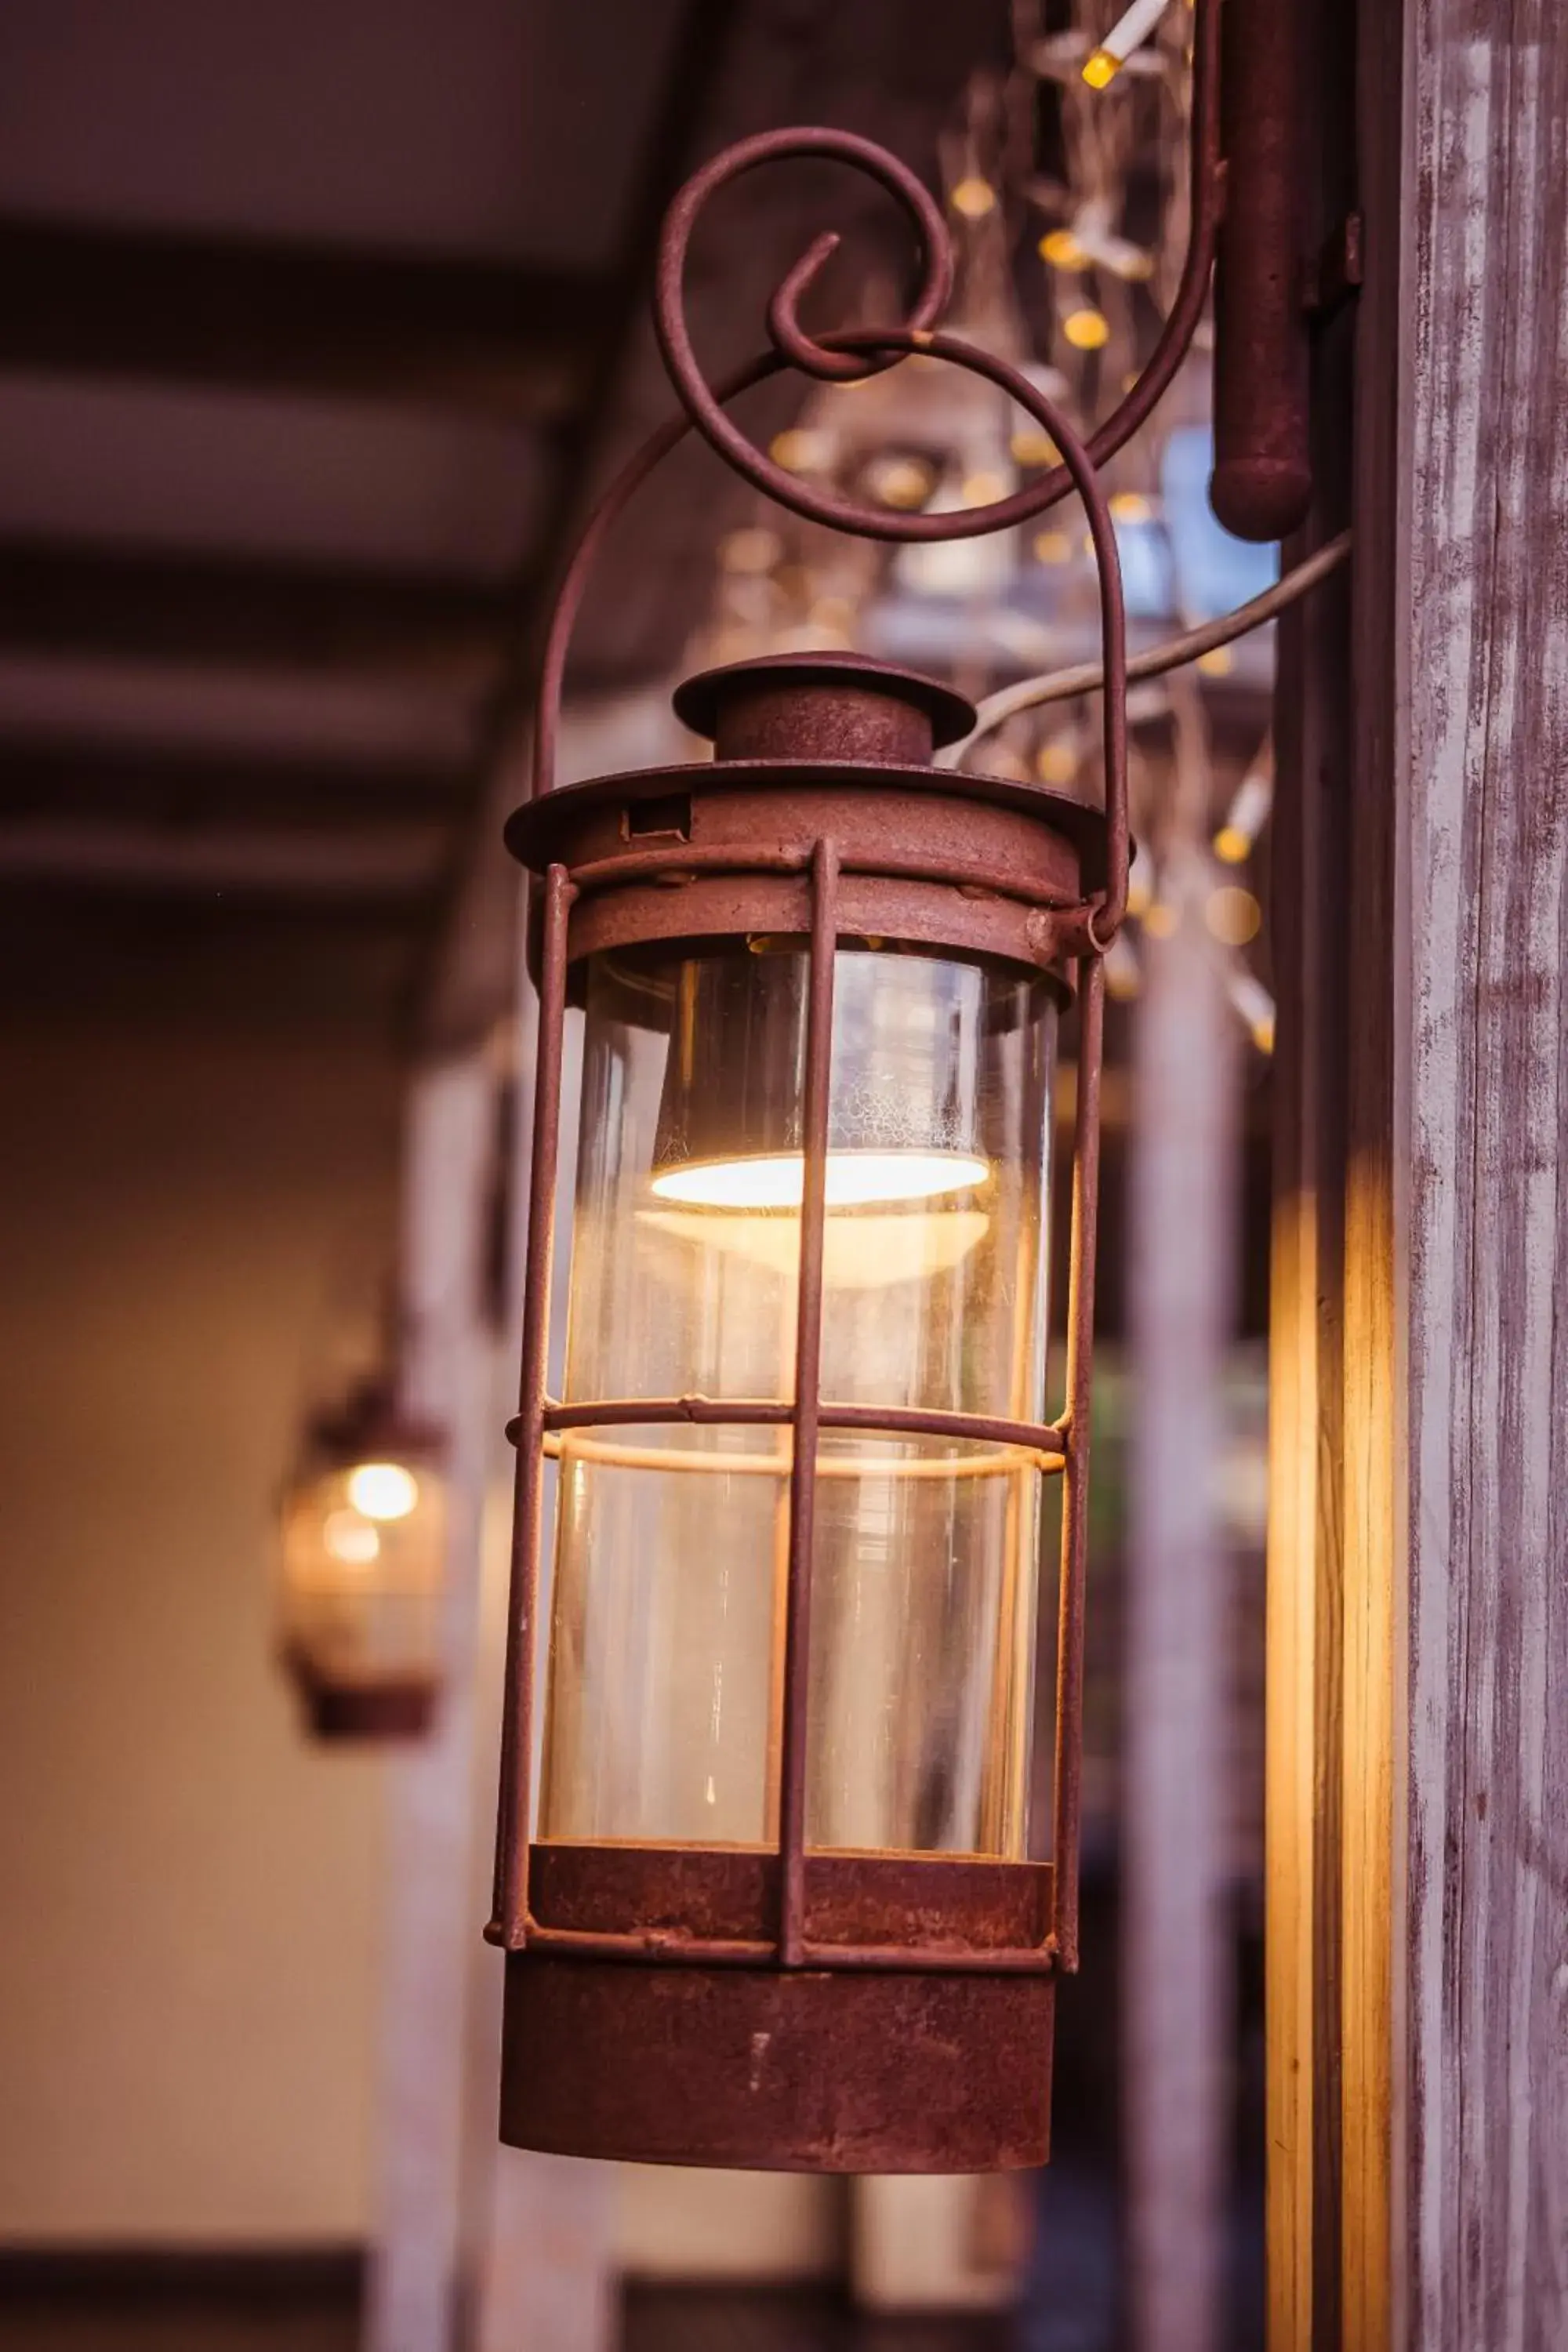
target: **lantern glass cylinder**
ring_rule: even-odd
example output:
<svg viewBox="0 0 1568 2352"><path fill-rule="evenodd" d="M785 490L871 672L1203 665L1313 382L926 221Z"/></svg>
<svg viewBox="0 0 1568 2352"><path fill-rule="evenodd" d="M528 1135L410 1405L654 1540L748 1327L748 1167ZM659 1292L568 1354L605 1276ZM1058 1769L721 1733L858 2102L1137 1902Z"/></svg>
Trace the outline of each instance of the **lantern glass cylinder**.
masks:
<svg viewBox="0 0 1568 2352"><path fill-rule="evenodd" d="M568 1403L657 1397L791 1402L795 1390L808 964L802 941L762 940L707 950L589 957L564 1398ZM819 1395L833 1403L1039 1421L1043 1409L1047 1168L1058 1003L1047 982L1016 967L846 944L835 955ZM539 1835L546 1839L770 1845L778 1836L792 1431L786 1426L648 1422L563 1431ZM811 1847L1021 1856L1025 1851L1039 1535L1035 1458L1017 1444L825 1427L816 1460L808 1700L806 1841Z"/></svg>
<svg viewBox="0 0 1568 2352"><path fill-rule="evenodd" d="M303 1683L315 1689L350 1694L401 1687L434 1687L439 1682L447 1518L446 1484L432 1462L405 1450L372 1449L360 1457L328 1447L315 1450L287 1497L283 1526L282 1634L284 1652Z"/></svg>

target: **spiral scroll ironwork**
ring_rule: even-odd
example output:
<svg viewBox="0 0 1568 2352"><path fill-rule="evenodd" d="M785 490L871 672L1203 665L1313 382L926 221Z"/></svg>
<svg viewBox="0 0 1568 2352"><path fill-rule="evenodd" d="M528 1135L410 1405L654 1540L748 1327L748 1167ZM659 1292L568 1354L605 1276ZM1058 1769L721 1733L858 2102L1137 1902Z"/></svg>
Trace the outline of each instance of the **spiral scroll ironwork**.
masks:
<svg viewBox="0 0 1568 2352"><path fill-rule="evenodd" d="M1084 504L1099 573L1104 655L1103 740L1108 838L1106 890L1085 916L1083 951L1103 954L1125 917L1128 860L1125 623L1116 536L1097 470L1144 422L1185 356L1207 292L1220 207L1221 171L1217 149L1217 0L1196 0L1194 42L1193 194L1190 242L1176 298L1147 366L1121 406L1084 441L1063 413L1018 370L937 325L952 290L954 261L945 223L931 195L904 163L873 142L846 131L796 127L761 134L725 150L692 177L672 201L661 236L653 311L660 349L684 412L656 430L616 477L585 525L563 579L543 651L533 745L533 795L551 790L566 651L589 570L610 527L651 470L694 428L734 470L776 504L807 520L882 542L929 543L984 535L1030 521L1076 488ZM790 474L754 446L724 411L733 398L786 368L830 383L860 381L918 352L988 379L1047 432L1062 461L1013 495L980 507L940 513L864 508ZM692 230L705 202L731 181L770 162L802 159L839 161L871 176L906 209L921 247L923 279L906 322L811 335L799 320L800 301L839 242L833 232L819 236L777 287L766 312L772 348L714 388L701 373L682 308L685 262Z"/></svg>

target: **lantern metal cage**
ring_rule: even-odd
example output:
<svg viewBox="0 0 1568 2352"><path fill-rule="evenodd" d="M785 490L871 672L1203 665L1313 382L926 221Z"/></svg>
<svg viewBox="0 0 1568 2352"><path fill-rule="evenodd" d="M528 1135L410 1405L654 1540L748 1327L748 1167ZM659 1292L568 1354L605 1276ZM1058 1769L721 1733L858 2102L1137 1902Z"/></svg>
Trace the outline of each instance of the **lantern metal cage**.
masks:
<svg viewBox="0 0 1568 2352"><path fill-rule="evenodd" d="M935 328L952 274L941 215L895 159L847 133L772 133L728 151L681 192L665 226L656 310L662 345L686 412L633 459L583 535L544 655L533 796L510 821L507 843L531 876L531 951L539 996L510 1636L492 1940L507 1949L500 2133L532 2148L645 2160L832 2170L962 2170L1037 2164L1047 2157L1055 1975L1076 1967L1086 1521L1104 955L1126 908L1125 635L1115 535L1091 455L1053 404L1012 367ZM886 540L929 541L1008 527L1078 488L1098 560L1104 653L1104 808L932 760L973 724L971 708L944 686L847 655L751 661L688 681L675 706L715 746L712 761L552 788L553 740L568 631L605 526L689 421L745 476L797 512ZM1061 1481L1051 1856L1026 1860L1019 1808L948 1809L938 1831L857 1836L866 1811L820 1798L824 1696L823 1532L856 1480L879 1486L855 1523L884 1564L936 1488L931 1576L952 1584L984 1509L994 1566L990 1631L967 1668L985 1710L1005 1712L1015 1788L1027 1712L1004 1646L1033 1652L1034 1501L1042 1481ZM582 1594L612 1555L678 1590L712 1570L724 1606L765 1616L748 1804L703 1837L679 1805L660 1817L623 1757L621 1809L556 1800L552 1742L605 1737L605 1697L581 1689ZM833 239L816 246L773 299L773 352L714 394L700 378L680 312L684 247L701 202L734 173L792 154L837 157L871 173L907 206L924 245L927 278L910 325L808 338L795 305ZM773 467L723 416L722 400L784 363L831 381L872 373L916 350L989 378L1051 434L1063 465L996 506L952 515L860 509ZM679 1246L704 1213L718 1234L704 1330L739 1297L752 1374L759 1263L773 1287L762 1375L658 1388L658 1370L685 1360L645 1315L646 1352L570 1342L565 1394L547 1391L565 1013L574 1002L620 1043L589 1070L583 1132L629 1135L601 1217L580 1165L571 1312L602 1334L616 1254ZM1079 1021L1065 1408L1046 1418L1038 1301L1013 1320L1026 1362L996 1388L963 1325L976 1201L1036 1193L1026 1287L1043 1288L1047 1176L1038 1155L966 1126L994 1058L1033 1036L1034 1115L1046 1122L1056 1008L1076 1001ZM947 1318L925 1351L952 1392L991 1399L986 1410L932 1404L931 1380L900 1399L855 1379L854 1339L892 1310L849 1296L885 1246L896 1253L887 1295L919 1280ZM534 1709L547 1462L559 1461L551 1721L541 1741ZM969 1077L889 1128L877 1079L893 1035L918 1040L889 1078L893 1093L951 1045ZM648 1665L649 1620L627 1620L655 1748L682 1702L680 1638ZM645 1480L595 1553L579 1524L615 1478ZM874 1199L843 1181L867 1137L879 1147ZM940 1194L966 1229L900 1205L900 1185ZM921 1634L926 1668L944 1637L940 1612ZM592 1380L607 1363L633 1370L618 1392ZM744 1543L721 1497L744 1486ZM545 1811L535 1827L536 1752L544 1746ZM754 1223L735 1224L737 1167ZM906 1617L927 1603L906 1579ZM633 1068L649 1035L653 1076Z"/></svg>
<svg viewBox="0 0 1568 2352"><path fill-rule="evenodd" d="M298 1692L306 1725L315 1738L331 1741L409 1738L424 1734L434 1719L442 1684L447 1516L444 1433L399 1408L387 1388L374 1382L360 1390L342 1409L313 1418L282 1506L279 1602L279 1659Z"/></svg>

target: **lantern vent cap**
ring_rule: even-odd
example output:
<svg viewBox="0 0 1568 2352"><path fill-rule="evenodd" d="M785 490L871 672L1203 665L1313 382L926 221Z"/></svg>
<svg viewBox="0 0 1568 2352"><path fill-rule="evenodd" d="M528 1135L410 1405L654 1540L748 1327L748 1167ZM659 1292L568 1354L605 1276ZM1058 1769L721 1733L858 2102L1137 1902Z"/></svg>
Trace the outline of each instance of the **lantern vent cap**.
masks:
<svg viewBox="0 0 1568 2352"><path fill-rule="evenodd" d="M311 1450L346 1462L369 1458L417 1459L429 1463L441 1460L447 1450L447 1433L439 1425L402 1407L391 1384L374 1378L357 1387L343 1405L314 1414L308 1429Z"/></svg>
<svg viewBox="0 0 1568 2352"><path fill-rule="evenodd" d="M956 691L924 676L852 653L813 652L762 657L699 673L675 688L672 708L684 726L713 741L718 761L781 759L927 763L936 749L962 740L976 724L974 706Z"/></svg>

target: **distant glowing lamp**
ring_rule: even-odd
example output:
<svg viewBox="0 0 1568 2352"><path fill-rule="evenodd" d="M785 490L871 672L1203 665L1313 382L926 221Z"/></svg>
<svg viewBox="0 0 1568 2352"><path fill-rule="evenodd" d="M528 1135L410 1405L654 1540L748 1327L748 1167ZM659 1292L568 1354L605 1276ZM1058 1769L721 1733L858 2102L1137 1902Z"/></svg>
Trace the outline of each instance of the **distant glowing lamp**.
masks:
<svg viewBox="0 0 1568 2352"><path fill-rule="evenodd" d="M439 1433L398 1412L381 1389L366 1389L342 1412L313 1422L283 1509L280 1650L313 1733L321 1738L395 1738L418 1735L432 1720L442 1678L447 1503Z"/></svg>

